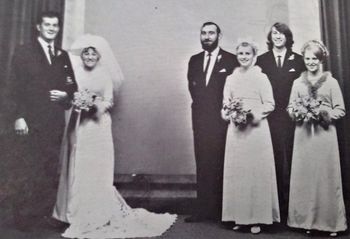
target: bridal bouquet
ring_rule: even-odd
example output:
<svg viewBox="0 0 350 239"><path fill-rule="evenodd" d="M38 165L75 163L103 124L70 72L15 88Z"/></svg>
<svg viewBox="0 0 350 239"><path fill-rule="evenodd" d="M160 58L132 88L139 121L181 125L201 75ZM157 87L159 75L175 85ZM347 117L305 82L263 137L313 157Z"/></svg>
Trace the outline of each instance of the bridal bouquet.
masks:
<svg viewBox="0 0 350 239"><path fill-rule="evenodd" d="M244 110L243 107L243 100L240 98L232 98L226 103L224 103L223 108L227 113L231 120L235 125L236 126L241 126L247 124L248 114L249 112L250 114L250 110Z"/></svg>
<svg viewBox="0 0 350 239"><path fill-rule="evenodd" d="M79 91L74 93L73 105L75 109L75 110L79 111L84 110L84 111L88 111L94 106L94 102L96 98L97 95L95 93L88 91L90 90L84 89L86 90Z"/></svg>
<svg viewBox="0 0 350 239"><path fill-rule="evenodd" d="M315 121L319 121L320 119L320 107L323 101L307 96L303 97L299 97L292 101L291 105L289 106L292 110L292 113L294 117L297 122L305 121L308 122Z"/></svg>

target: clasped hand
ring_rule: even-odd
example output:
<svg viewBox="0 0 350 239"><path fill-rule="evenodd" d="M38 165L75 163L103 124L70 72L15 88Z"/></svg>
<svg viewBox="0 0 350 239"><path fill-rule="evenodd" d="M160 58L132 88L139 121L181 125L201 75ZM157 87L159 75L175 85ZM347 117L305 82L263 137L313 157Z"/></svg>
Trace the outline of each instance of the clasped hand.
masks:
<svg viewBox="0 0 350 239"><path fill-rule="evenodd" d="M55 102L60 102L64 100L68 97L68 94L64 91L55 90L51 90L50 93L50 101Z"/></svg>
<svg viewBox="0 0 350 239"><path fill-rule="evenodd" d="M29 131L29 129L26 122L24 118L20 118L16 120L14 125L15 133L18 135L27 135Z"/></svg>

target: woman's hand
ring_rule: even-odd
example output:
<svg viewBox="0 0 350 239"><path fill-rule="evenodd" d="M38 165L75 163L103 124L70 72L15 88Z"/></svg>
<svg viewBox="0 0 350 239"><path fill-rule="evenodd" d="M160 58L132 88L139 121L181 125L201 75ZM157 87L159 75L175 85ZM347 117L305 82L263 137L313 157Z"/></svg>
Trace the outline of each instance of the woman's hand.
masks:
<svg viewBox="0 0 350 239"><path fill-rule="evenodd" d="M229 111L226 109L222 109L221 111L221 115L224 120L226 121L230 121Z"/></svg>
<svg viewBox="0 0 350 239"><path fill-rule="evenodd" d="M96 119L100 119L100 117L108 111L113 105L114 104L110 101L107 101L99 99L96 99L94 107L95 107L95 111L94 118Z"/></svg>
<svg viewBox="0 0 350 239"><path fill-rule="evenodd" d="M320 118L320 124L325 127L328 127L332 122L332 120L328 111L326 110L320 110L319 114Z"/></svg>
<svg viewBox="0 0 350 239"><path fill-rule="evenodd" d="M259 124L261 120L261 117L258 117L257 114L253 114L252 112L248 112L247 115L247 122L254 126L260 125Z"/></svg>

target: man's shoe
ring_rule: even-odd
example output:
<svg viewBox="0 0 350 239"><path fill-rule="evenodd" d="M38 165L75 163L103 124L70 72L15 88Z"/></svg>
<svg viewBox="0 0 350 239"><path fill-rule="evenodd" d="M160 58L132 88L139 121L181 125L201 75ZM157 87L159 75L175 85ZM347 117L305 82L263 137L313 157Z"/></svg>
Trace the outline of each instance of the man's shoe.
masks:
<svg viewBox="0 0 350 239"><path fill-rule="evenodd" d="M66 228L69 224L64 222L59 221L51 217L45 216L43 218L44 224L52 228L58 229L62 229Z"/></svg>
<svg viewBox="0 0 350 239"><path fill-rule="evenodd" d="M185 222L188 223L192 223L201 222L205 220L204 218L197 215L194 215L190 216L184 219Z"/></svg>

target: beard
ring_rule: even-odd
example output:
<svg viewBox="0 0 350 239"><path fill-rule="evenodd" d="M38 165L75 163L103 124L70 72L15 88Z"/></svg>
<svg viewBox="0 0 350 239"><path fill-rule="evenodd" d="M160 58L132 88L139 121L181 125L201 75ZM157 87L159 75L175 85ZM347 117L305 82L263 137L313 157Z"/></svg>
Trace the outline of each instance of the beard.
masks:
<svg viewBox="0 0 350 239"><path fill-rule="evenodd" d="M215 49L217 48L219 40L218 39L218 38L213 42L212 43L208 41L203 40L205 41L201 41L202 49L206 51L211 52Z"/></svg>

